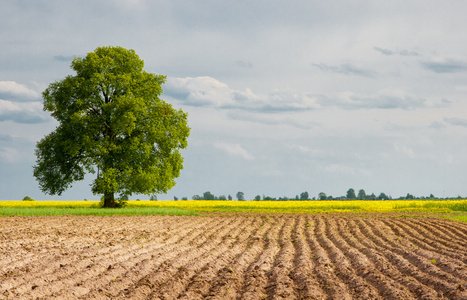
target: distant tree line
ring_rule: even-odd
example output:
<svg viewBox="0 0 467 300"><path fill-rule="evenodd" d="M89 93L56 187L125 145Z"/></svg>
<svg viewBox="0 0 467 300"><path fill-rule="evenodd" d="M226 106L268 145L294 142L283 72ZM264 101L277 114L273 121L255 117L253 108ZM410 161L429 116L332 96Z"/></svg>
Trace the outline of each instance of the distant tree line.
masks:
<svg viewBox="0 0 467 300"><path fill-rule="evenodd" d="M306 191L294 196L273 197L265 195L257 195L251 200L256 201L308 201L341 200L412 200L448 199L452 198L438 198L433 195L417 197L409 193L404 196L401 196L397 198L393 198L385 193L382 192L377 195L375 193L367 194L364 189L358 190L358 194L352 187L346 193L346 195L342 196L334 197L323 192L321 192L315 197L310 198L310 194ZM196 194L192 196L191 200L217 200L232 201L233 197L230 195L223 195L216 196L208 190L201 195ZM244 193L240 191L235 195L237 201L246 201ZM153 196L150 200L157 200L157 197ZM188 197L184 197L180 200L188 200ZM463 197L459 196L455 198L461 199ZM176 196L173 200L179 200Z"/></svg>

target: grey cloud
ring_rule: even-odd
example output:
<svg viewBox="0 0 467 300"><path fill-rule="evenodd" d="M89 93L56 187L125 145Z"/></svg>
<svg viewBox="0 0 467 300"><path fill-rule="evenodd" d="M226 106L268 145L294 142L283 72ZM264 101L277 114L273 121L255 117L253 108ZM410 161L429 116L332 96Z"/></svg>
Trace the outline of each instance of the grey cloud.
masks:
<svg viewBox="0 0 467 300"><path fill-rule="evenodd" d="M322 125L321 123L313 121L302 121L296 118L279 118L276 116L272 117L266 116L262 116L254 115L248 112L231 111L227 113L227 117L233 120L246 121L266 125L279 126L284 125L306 130Z"/></svg>
<svg viewBox="0 0 467 300"><path fill-rule="evenodd" d="M7 115L3 114L0 114L0 122L5 121L12 121L16 123L31 124L41 123L48 122L49 118L42 116L30 113L21 113L17 112L19 113L12 113Z"/></svg>
<svg viewBox="0 0 467 300"><path fill-rule="evenodd" d="M58 55L54 56L54 59L58 61L66 62L70 62L77 56L73 55L66 56L62 55Z"/></svg>
<svg viewBox="0 0 467 300"><path fill-rule="evenodd" d="M0 113L0 122L5 121L12 121L16 123L29 124L43 123L46 122L50 121L50 119L48 116L34 113L30 112L12 112L14 113L4 114Z"/></svg>
<svg viewBox="0 0 467 300"><path fill-rule="evenodd" d="M253 68L253 64L250 62L238 60L234 63L239 67L249 69Z"/></svg>
<svg viewBox="0 0 467 300"><path fill-rule="evenodd" d="M449 60L441 61L425 61L421 62L422 66L427 69L434 72L439 73L451 73L462 72L467 71L467 62L465 61L456 60L452 59L447 59Z"/></svg>
<svg viewBox="0 0 467 300"><path fill-rule="evenodd" d="M439 122L435 121L436 122L432 122L429 126L429 128L436 129L441 129L447 126L445 126L445 125Z"/></svg>
<svg viewBox="0 0 467 300"><path fill-rule="evenodd" d="M417 98L410 96L402 96L379 94L371 96L359 95L352 95L344 97L337 96L332 98L322 96L318 103L324 106L337 106L347 110L366 109L399 109L410 110L412 109L428 107L427 101L425 99Z"/></svg>
<svg viewBox="0 0 467 300"><path fill-rule="evenodd" d="M344 64L336 66L329 65L322 63L318 64L312 64L312 66L314 66L318 68L323 71L327 72L338 73L348 75L352 75L361 76L369 78L375 78L376 76L376 72L366 69L357 67L350 64Z"/></svg>
<svg viewBox="0 0 467 300"><path fill-rule="evenodd" d="M385 55L389 56L393 55L410 56L417 56L421 55L417 52L415 51L404 50L406 49L395 51L378 47L374 47L373 49Z"/></svg>
<svg viewBox="0 0 467 300"><path fill-rule="evenodd" d="M451 125L458 126L467 127L467 119L455 118L444 118L444 121L449 124Z"/></svg>
<svg viewBox="0 0 467 300"><path fill-rule="evenodd" d="M9 142L13 140L13 138L12 137L8 135L0 134L0 142Z"/></svg>

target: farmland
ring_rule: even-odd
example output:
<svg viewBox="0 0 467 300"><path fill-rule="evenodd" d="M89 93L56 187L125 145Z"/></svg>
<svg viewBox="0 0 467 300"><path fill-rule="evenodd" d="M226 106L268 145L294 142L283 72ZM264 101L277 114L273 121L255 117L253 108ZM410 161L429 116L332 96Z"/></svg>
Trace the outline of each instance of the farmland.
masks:
<svg viewBox="0 0 467 300"><path fill-rule="evenodd" d="M0 218L0 299L217 299L467 299L467 223L435 218L435 214L422 213L419 206L417 212L365 213L361 212L331 213L229 213L209 212L194 216L12 216Z"/></svg>

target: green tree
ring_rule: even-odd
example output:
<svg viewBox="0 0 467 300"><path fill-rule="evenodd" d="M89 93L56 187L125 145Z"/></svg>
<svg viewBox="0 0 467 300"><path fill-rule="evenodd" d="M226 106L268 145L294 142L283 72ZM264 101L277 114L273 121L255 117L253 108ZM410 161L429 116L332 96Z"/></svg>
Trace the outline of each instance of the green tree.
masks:
<svg viewBox="0 0 467 300"><path fill-rule="evenodd" d="M352 188L350 188L347 192L346 197L348 199L352 199L350 200L356 199L356 197L355 190Z"/></svg>
<svg viewBox="0 0 467 300"><path fill-rule="evenodd" d="M361 200L365 200L366 198L366 192L362 189L360 189L357 196L357 199Z"/></svg>
<svg viewBox="0 0 467 300"><path fill-rule="evenodd" d="M190 129L187 124L187 114L181 110L176 110L169 104L159 98L163 91L161 87L167 77L143 71L144 63L133 50L128 50L121 47L100 47L83 58L75 58L70 66L77 74L68 76L64 79L53 83L43 92L44 110L49 111L59 124L55 131L45 137L37 144L36 153L37 158L34 173L42 191L52 195L60 195L76 181L83 180L86 172L97 174L92 184L92 193L104 195L104 207L113 207L117 206L114 196L116 192L125 195L136 193L146 194L165 193L175 185L175 178L179 177L183 162L180 150L186 148Z"/></svg>
<svg viewBox="0 0 467 300"><path fill-rule="evenodd" d="M300 195L300 200L309 200L309 194L306 190L304 193L303 191Z"/></svg>
<svg viewBox="0 0 467 300"><path fill-rule="evenodd" d="M381 192L377 199L380 200L388 200L389 198L385 193Z"/></svg>
<svg viewBox="0 0 467 300"><path fill-rule="evenodd" d="M238 201L242 201L246 200L244 198L244 193L239 191L240 192L237 192L236 196L238 200Z"/></svg>
<svg viewBox="0 0 467 300"><path fill-rule="evenodd" d="M203 199L206 200L215 200L215 198L214 194L213 194L209 191L205 192L203 194Z"/></svg>
<svg viewBox="0 0 467 300"><path fill-rule="evenodd" d="M326 194L324 192L320 192L318 196L318 199L321 200L326 200L327 198Z"/></svg>
<svg viewBox="0 0 467 300"><path fill-rule="evenodd" d="M261 196L260 195L256 195L258 196L255 196L254 200L256 201L260 201L261 200Z"/></svg>

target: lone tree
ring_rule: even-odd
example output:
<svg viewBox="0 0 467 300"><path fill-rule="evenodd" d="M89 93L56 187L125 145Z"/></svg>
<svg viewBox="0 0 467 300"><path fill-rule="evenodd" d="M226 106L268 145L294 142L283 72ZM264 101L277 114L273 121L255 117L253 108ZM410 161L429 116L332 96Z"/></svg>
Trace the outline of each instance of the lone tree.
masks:
<svg viewBox="0 0 467 300"><path fill-rule="evenodd" d="M116 207L115 192L125 197L135 193L150 194L165 193L175 185L175 181L183 167L183 159L179 150L186 148L190 129L187 124L187 114L181 110L176 110L169 104L159 98L163 91L161 87L167 77L143 71L144 63L133 50L128 50L121 47L100 47L83 58L75 58L70 67L76 72L75 76L68 76L64 79L50 84L43 94L45 111L49 111L59 123L55 131L46 136L38 142L35 152L37 157L34 174L43 192L53 195L60 195L76 181L83 180L86 172L97 174L92 186L92 193L103 195L104 207Z"/></svg>

